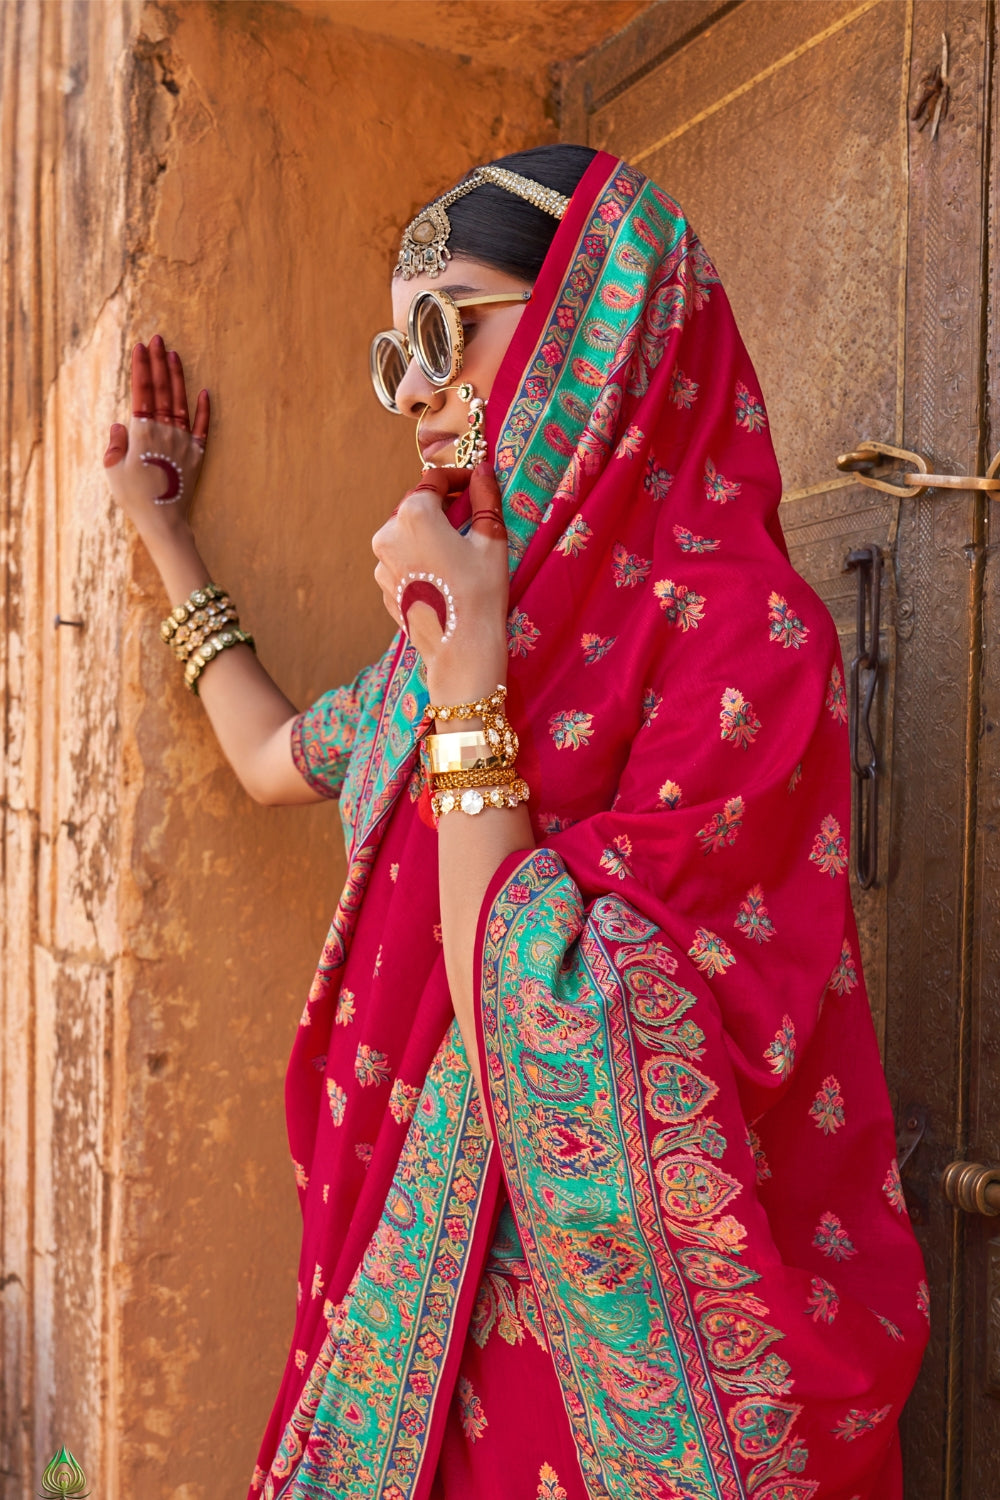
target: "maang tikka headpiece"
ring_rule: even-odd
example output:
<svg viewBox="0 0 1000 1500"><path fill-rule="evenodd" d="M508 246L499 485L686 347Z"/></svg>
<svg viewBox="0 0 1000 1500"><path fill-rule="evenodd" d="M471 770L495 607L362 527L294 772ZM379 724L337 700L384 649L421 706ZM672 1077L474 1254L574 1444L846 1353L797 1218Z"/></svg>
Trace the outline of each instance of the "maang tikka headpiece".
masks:
<svg viewBox="0 0 1000 1500"><path fill-rule="evenodd" d="M488 165L477 168L459 185L430 204L405 228L395 270L405 281L418 274L426 274L433 278L443 271L451 254L447 247L451 226L446 210L453 203L484 183L492 183L521 198L558 219L562 218L570 202L568 197L505 168Z"/></svg>

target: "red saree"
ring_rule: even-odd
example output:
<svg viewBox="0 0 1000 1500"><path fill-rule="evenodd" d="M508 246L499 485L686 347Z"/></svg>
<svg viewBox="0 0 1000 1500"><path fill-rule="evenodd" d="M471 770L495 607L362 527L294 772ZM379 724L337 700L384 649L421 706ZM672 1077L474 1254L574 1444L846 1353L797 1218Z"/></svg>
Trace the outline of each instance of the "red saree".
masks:
<svg viewBox="0 0 1000 1500"><path fill-rule="evenodd" d="M287 1088L289 1131L305 1222L293 1351L251 1485L251 1496L567 1500L614 1496L891 1500L901 1494L895 1424L926 1342L927 1290L896 1172L893 1125L861 977L848 887L846 702L835 632L822 604L789 566L776 516L780 485L759 388L714 270L677 207L636 171L602 153L587 172L561 225L489 401L488 428L512 538L509 701L539 845L499 869L480 916L480 1048L493 1141L485 1130L452 1015L438 931L435 837L416 742L426 695L418 658L402 639L350 689L328 695L298 721L294 753L306 779L339 798L350 850L349 875L293 1049Z"/></svg>

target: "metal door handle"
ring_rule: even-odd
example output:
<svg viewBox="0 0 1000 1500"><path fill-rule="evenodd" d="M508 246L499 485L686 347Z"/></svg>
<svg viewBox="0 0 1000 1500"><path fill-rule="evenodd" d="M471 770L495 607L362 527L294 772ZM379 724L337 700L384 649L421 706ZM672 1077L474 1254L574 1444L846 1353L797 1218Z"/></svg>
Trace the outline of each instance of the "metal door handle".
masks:
<svg viewBox="0 0 1000 1500"><path fill-rule="evenodd" d="M878 490L904 498L910 498L923 493L928 487L986 491L997 497L1000 490L1000 452L994 457L984 476L956 475L929 473L926 461L916 452L873 440L863 440L857 449L838 456L836 466L841 472L853 474L858 481ZM900 482L891 480L886 477L898 465L912 465L916 472L904 472Z"/></svg>
<svg viewBox="0 0 1000 1500"><path fill-rule="evenodd" d="M1000 1216L1000 1166L987 1167L975 1162L954 1161L946 1167L941 1180L945 1196L950 1203L968 1213L975 1213L986 1216Z"/></svg>

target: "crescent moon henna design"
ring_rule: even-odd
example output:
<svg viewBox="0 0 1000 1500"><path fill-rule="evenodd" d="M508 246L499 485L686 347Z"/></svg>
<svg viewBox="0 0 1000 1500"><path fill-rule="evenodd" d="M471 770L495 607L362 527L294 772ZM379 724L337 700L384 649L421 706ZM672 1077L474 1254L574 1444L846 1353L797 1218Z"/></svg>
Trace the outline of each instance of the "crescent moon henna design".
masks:
<svg viewBox="0 0 1000 1500"><path fill-rule="evenodd" d="M154 503L160 505L176 503L183 497L184 489L183 473L179 465L169 457L151 452L141 454L141 461L144 465L160 468L165 475L166 487L159 496L154 497Z"/></svg>
<svg viewBox="0 0 1000 1500"><path fill-rule="evenodd" d="M456 623L456 616L453 597L450 588L441 578L427 573L407 573L400 582L396 592L397 607L405 625L409 609L417 602L429 604L435 611L442 630L442 644L454 634Z"/></svg>

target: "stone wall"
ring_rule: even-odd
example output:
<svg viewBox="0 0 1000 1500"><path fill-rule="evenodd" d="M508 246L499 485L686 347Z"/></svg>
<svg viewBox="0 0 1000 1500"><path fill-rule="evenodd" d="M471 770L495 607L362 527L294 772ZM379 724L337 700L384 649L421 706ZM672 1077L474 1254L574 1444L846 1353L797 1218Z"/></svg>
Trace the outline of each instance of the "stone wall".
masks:
<svg viewBox="0 0 1000 1500"><path fill-rule="evenodd" d="M210 386L216 416L194 519L212 573L233 591L270 672L303 705L377 654L390 632L371 578L370 535L415 472L411 435L380 410L367 387L369 333L389 321L387 282L399 228L419 204L475 162L555 135L542 4L511 73L497 58L519 6L433 5L428 47L415 39L412 5L12 1L0 8L5 264L3 286L3 685L2 1226L3 1406L0 1412L0 1497L26 1500L53 1449L66 1442L103 1500L242 1500L286 1350L294 1310L298 1212L284 1138L281 1092L285 1057L343 876L336 808L260 809L243 795L156 634L166 602L151 566L108 499L99 465L110 421L123 415L130 343L159 329L182 352L193 387ZM549 5L555 47L578 51L642 6L610 2L602 7ZM493 31L486 62L455 23L475 14Z"/></svg>

